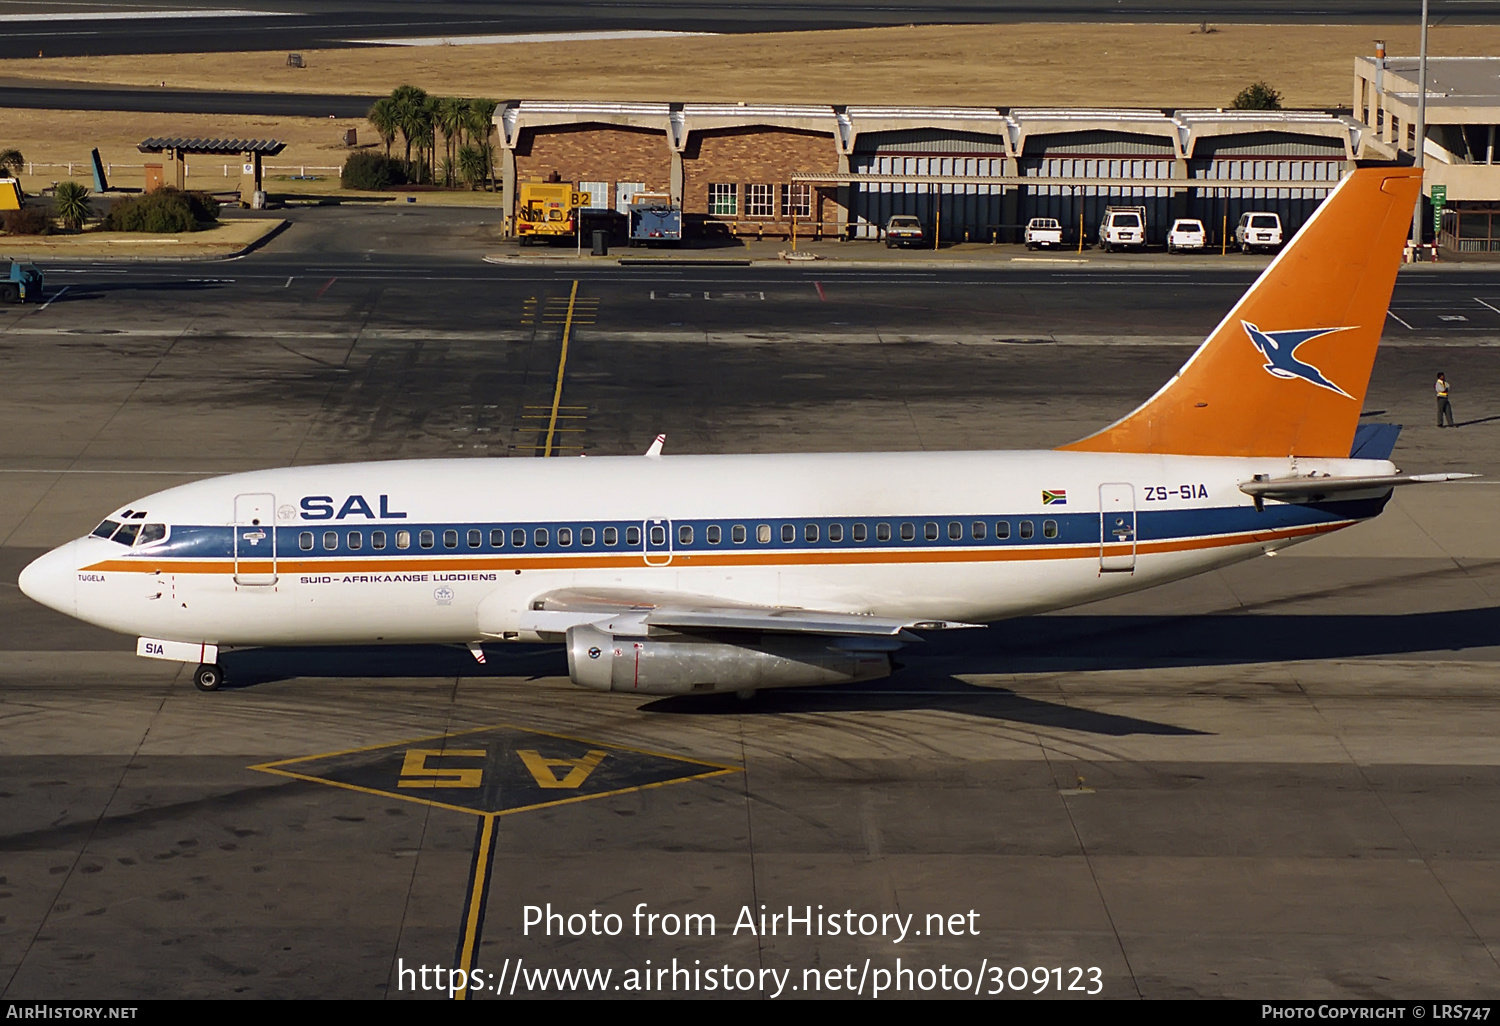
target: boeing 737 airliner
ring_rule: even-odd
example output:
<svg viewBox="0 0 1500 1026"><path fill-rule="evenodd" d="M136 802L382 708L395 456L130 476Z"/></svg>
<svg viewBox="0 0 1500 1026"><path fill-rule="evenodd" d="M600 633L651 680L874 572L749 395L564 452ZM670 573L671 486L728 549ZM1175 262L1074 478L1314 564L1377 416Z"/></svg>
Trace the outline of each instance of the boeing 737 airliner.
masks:
<svg viewBox="0 0 1500 1026"><path fill-rule="evenodd" d="M486 641L563 642L573 682L587 688L653 694L727 691L876 679L892 672L891 653L918 631L957 628L1131 592L1274 551L1376 516L1399 485L1467 475L1401 475L1388 459L1393 436L1375 451L1354 436L1422 176L1413 169L1373 168L1350 173L1176 375L1140 408L1096 434L1053 451L940 452L664 457L659 441L645 457L427 460L272 469L195 482L144 497L26 567L18 582L28 597L81 620L138 636L139 655L195 663L197 687L214 691L224 680L217 653L227 647L420 643L466 644L481 662Z"/></svg>

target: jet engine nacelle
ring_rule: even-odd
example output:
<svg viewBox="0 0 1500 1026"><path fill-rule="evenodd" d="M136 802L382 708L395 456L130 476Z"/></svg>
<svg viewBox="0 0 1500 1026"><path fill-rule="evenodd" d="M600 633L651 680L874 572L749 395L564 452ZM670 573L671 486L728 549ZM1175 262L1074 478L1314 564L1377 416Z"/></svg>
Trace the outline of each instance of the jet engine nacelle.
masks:
<svg viewBox="0 0 1500 1026"><path fill-rule="evenodd" d="M884 678L893 671L889 651L900 645L892 639L836 638L790 634L751 635L742 643L722 640L722 636L617 637L591 626L579 625L567 630L567 655L571 679L576 685L595 690L661 695L740 691L762 688L844 683Z"/></svg>

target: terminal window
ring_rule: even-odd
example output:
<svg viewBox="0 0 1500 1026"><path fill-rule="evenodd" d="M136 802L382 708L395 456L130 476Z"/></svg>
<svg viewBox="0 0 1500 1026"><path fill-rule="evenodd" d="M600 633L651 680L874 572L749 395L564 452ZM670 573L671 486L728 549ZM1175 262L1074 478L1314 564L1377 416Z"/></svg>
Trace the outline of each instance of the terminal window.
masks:
<svg viewBox="0 0 1500 1026"><path fill-rule="evenodd" d="M809 217L811 213L811 185L807 183L794 183L781 186L781 212L783 217Z"/></svg>
<svg viewBox="0 0 1500 1026"><path fill-rule="evenodd" d="M716 215L734 215L738 214L737 189L736 184L712 183L709 186L709 213Z"/></svg>
<svg viewBox="0 0 1500 1026"><path fill-rule="evenodd" d="M745 207L747 216L756 217L770 217L775 215L773 186L767 184L747 184L746 188L746 200Z"/></svg>

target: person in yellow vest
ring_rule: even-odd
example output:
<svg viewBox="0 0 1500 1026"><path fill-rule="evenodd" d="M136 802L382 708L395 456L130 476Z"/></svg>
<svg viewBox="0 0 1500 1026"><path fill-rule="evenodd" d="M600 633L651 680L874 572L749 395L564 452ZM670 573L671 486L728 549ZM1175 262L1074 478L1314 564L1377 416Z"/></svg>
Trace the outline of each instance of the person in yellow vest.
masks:
<svg viewBox="0 0 1500 1026"><path fill-rule="evenodd" d="M1443 373L1439 372L1436 379L1435 386L1438 421L1439 428L1446 426L1451 427L1455 426L1449 395L1450 393L1449 385Z"/></svg>

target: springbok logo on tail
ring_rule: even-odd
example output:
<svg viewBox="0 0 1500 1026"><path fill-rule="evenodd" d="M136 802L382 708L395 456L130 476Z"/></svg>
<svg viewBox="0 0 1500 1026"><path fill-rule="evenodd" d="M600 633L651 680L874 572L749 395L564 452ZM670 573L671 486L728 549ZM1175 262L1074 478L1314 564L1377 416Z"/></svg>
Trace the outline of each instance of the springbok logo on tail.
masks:
<svg viewBox="0 0 1500 1026"><path fill-rule="evenodd" d="M1286 379L1299 378L1352 399L1351 395L1325 377L1317 367L1297 359L1295 353L1300 346L1311 340L1334 332L1350 330L1345 327L1264 332L1248 321L1241 321L1242 325L1254 345L1268 361L1263 369L1274 376Z"/></svg>

